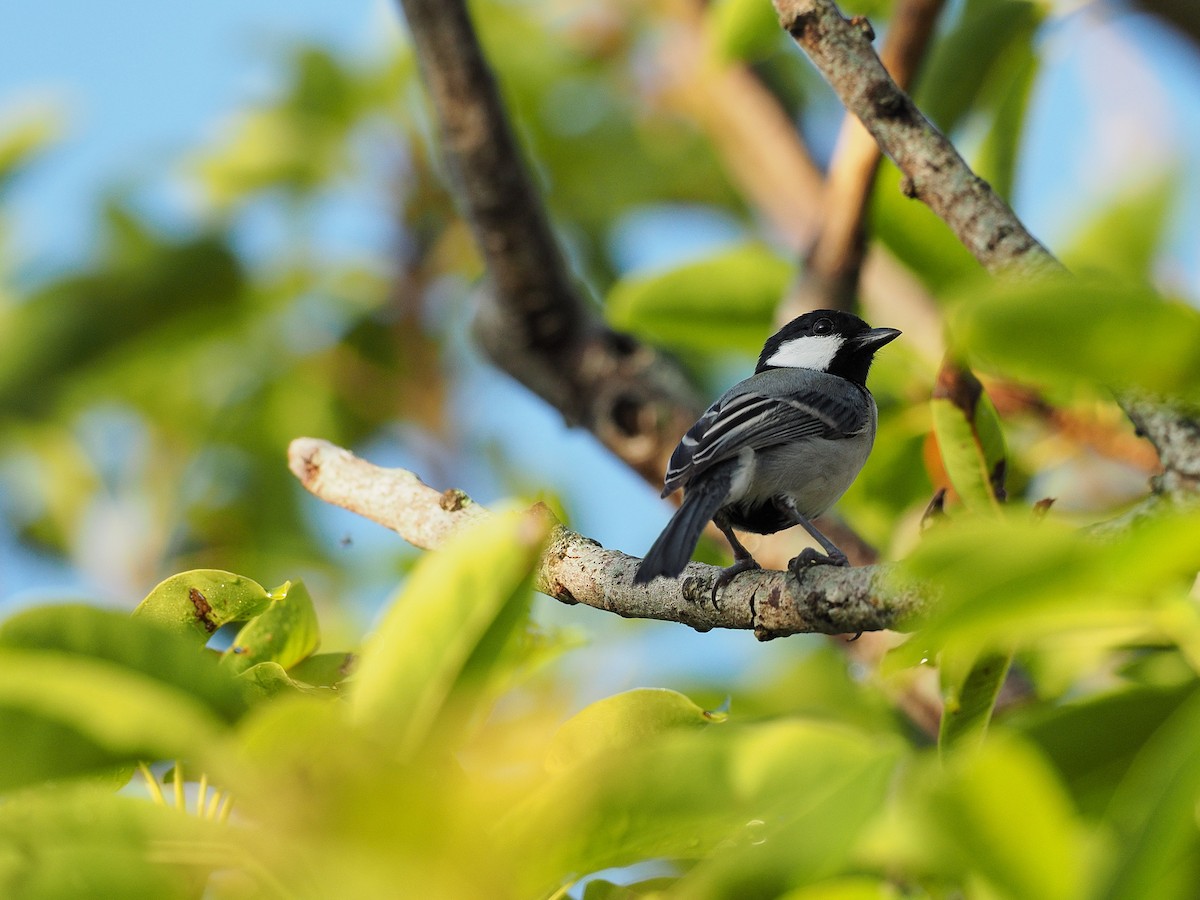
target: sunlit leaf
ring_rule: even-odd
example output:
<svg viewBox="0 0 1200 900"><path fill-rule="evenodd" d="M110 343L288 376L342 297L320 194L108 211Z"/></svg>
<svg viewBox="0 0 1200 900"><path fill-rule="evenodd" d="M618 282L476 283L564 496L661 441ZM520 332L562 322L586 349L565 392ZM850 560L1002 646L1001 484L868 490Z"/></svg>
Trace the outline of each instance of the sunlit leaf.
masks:
<svg viewBox="0 0 1200 900"><path fill-rule="evenodd" d="M173 575L158 584L134 611L134 616L165 626L178 633L208 638L219 628L232 622L244 621L262 613L270 606L272 598L262 586L248 578L221 570L200 569Z"/></svg>
<svg viewBox="0 0 1200 900"><path fill-rule="evenodd" d="M1071 270L1082 273L1102 272L1147 282L1154 276L1154 261L1160 249L1169 223L1171 211L1178 197L1178 173L1170 173L1136 189L1125 192L1095 215L1088 218L1086 224L1062 250L1060 257Z"/></svg>
<svg viewBox="0 0 1200 900"><path fill-rule="evenodd" d="M223 656L223 661L233 672L240 672L262 662L275 662L285 669L289 669L314 652L319 644L319 629L311 597L302 581L288 582L269 593L270 604L239 631L232 644Z"/></svg>
<svg viewBox="0 0 1200 900"><path fill-rule="evenodd" d="M42 108L0 123L0 190L5 189L15 176L32 160L47 148L59 135L62 129L62 122L55 110Z"/></svg>
<svg viewBox="0 0 1200 900"><path fill-rule="evenodd" d="M1147 288L1109 280L1061 277L1019 281L1007 280L977 287L957 300L951 319L951 333L957 346L966 351L976 367L1014 378L1068 388L1138 388L1155 393L1194 399L1200 394L1200 312L1183 303L1166 300Z"/></svg>
<svg viewBox="0 0 1200 900"><path fill-rule="evenodd" d="M1100 541L1055 521L1032 522L1023 516L977 520L959 518L927 534L915 552L904 562L905 571L937 593L938 601L931 606L920 633L895 652L912 664L928 651L953 640L969 647L994 647L1008 643L1041 639L1061 628L1151 624L1146 612L1164 608L1174 590L1182 597L1200 565L1200 518L1193 514L1164 516L1116 540Z"/></svg>
<svg viewBox="0 0 1200 900"><path fill-rule="evenodd" d="M962 14L954 26L936 42L922 71L920 86L915 98L920 108L944 131L950 132L968 112L1010 48L1028 45L1043 15L1039 4L1025 0L975 0L962 6Z"/></svg>
<svg viewBox="0 0 1200 900"><path fill-rule="evenodd" d="M652 342L678 349L758 352L772 328L774 311L794 273L793 265L762 246L749 243L661 273L628 277L616 283L608 295L606 307L610 321L618 328L634 332Z"/></svg>
<svg viewBox="0 0 1200 900"><path fill-rule="evenodd" d="M474 704L511 639L523 623L531 596L530 577L547 531L545 521L523 510L496 514L459 535L420 561L364 648L357 667L352 700L355 720L395 742L402 755L417 751L448 707L457 689L463 688L465 704Z"/></svg>
<svg viewBox="0 0 1200 900"><path fill-rule="evenodd" d="M0 810L0 896L30 898L87 897L147 897L187 900L202 895L208 875L213 869L235 867L242 856L233 830L169 808L91 788L53 791L31 791L5 798Z"/></svg>
<svg viewBox="0 0 1200 900"><path fill-rule="evenodd" d="M72 776L142 759L187 757L216 742L223 731L221 721L196 698L153 679L102 660L64 654L0 648L0 780L0 790L55 777Z"/></svg>
<svg viewBox="0 0 1200 900"><path fill-rule="evenodd" d="M962 747L976 745L983 740L998 696L1012 663L1012 653L1003 651L968 652L964 665L955 666L950 663L954 656L949 648L944 648L939 659L939 671L943 692L943 708L938 735L939 748L945 751L952 747Z"/></svg>
<svg viewBox="0 0 1200 900"><path fill-rule="evenodd" d="M596 755L553 776L498 825L498 836L522 858L537 859L526 874L530 889L541 889L565 872L584 873L654 858L703 859L718 850L729 859L712 862L731 883L749 876L756 866L773 872L835 872L838 861L848 853L866 814L877 811L887 786L887 771L895 764L896 748L891 740L866 740L854 730L813 722L781 721L750 727L669 729L619 752Z"/></svg>
<svg viewBox="0 0 1200 900"><path fill-rule="evenodd" d="M994 406L976 377L967 369L948 360L942 365L931 399L932 420L942 462L955 492L968 509L978 511L993 509L1004 499L1007 455L999 418Z"/></svg>
<svg viewBox="0 0 1200 900"><path fill-rule="evenodd" d="M1194 892L1200 865L1200 831L1197 827L1197 798L1200 794L1200 755L1196 751L1200 727L1200 694L1195 691L1145 744L1114 795L1109 813L1118 833L1117 854L1100 896L1106 898L1185 897Z"/></svg>
<svg viewBox="0 0 1200 900"><path fill-rule="evenodd" d="M1067 900L1081 896L1087 873L1082 826L1057 776L1040 755L1023 743L994 736L978 748L956 754L948 760L944 774L932 776L928 799L938 851L952 855L965 870L989 883L1000 895L1038 900Z"/></svg>
<svg viewBox="0 0 1200 900"><path fill-rule="evenodd" d="M779 46L782 33L777 16L771 4L748 0L718 0L706 9L706 20L714 51L721 61L753 60L766 55Z"/></svg>
<svg viewBox="0 0 1200 900"><path fill-rule="evenodd" d="M44 652L50 661L60 654L106 662L161 683L206 704L212 712L227 721L234 721L247 709L243 692L211 656L200 652L193 641L142 617L133 618L121 612L80 605L63 605L34 608L20 612L0 624L0 648Z"/></svg>
<svg viewBox="0 0 1200 900"><path fill-rule="evenodd" d="M692 727L724 721L726 714L705 711L683 694L665 689L642 688L624 692L591 704L562 725L548 751L546 765L553 772L578 764L597 754L618 753L662 732L683 727Z"/></svg>

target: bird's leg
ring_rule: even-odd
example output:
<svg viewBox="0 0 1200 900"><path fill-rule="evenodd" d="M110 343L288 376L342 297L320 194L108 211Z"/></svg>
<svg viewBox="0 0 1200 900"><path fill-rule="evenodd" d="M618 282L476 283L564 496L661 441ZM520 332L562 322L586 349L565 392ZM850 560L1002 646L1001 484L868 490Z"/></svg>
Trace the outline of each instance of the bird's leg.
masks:
<svg viewBox="0 0 1200 900"><path fill-rule="evenodd" d="M811 523L807 517L801 514L790 497L777 497L775 502L780 509L790 514L821 546L826 551L824 556L812 548L806 548L796 557L791 560L788 567L794 576L799 578L801 571L816 565L832 565L842 567L849 566L849 560L842 551L838 548Z"/></svg>
<svg viewBox="0 0 1200 900"><path fill-rule="evenodd" d="M719 514L714 518L714 522L724 535L732 547L734 554L734 561L732 565L724 569L719 573L714 581L711 597L714 609L718 609L717 598L718 592L742 572L760 568L759 564L755 561L750 553L740 542L736 537L731 526L725 517Z"/></svg>

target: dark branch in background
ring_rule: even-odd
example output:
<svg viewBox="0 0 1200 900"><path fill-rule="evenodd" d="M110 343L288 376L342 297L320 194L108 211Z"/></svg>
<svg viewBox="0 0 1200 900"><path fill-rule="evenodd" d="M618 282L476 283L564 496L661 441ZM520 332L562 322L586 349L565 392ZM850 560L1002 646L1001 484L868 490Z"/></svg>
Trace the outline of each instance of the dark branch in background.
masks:
<svg viewBox="0 0 1200 900"><path fill-rule="evenodd" d="M493 73L485 61L463 0L401 0L421 71L438 121L444 158L456 183L455 195L485 260L489 281L476 322L476 337L493 362L556 407L570 424L584 426L649 481L657 485L678 439L702 409L680 369L653 349L607 327L573 283L506 116Z"/></svg>
<svg viewBox="0 0 1200 900"><path fill-rule="evenodd" d="M872 190L882 155L877 142L854 115L847 115L838 138L836 152L828 174L825 192L825 218L816 239L808 251L799 282L785 306L782 318L789 319L809 309L820 308L850 309L854 300L867 244L865 222ZM896 7L880 55L882 63L897 85L906 89L911 85L927 47L945 0L901 0Z"/></svg>
<svg viewBox="0 0 1200 900"><path fill-rule="evenodd" d="M806 53L851 112L855 114L904 175L906 193L923 201L949 225L966 247L989 272L1031 272L1060 268L1056 260L1026 229L1007 204L970 169L947 138L936 129L892 79L872 47L869 28L843 17L832 0L773 0L782 25Z"/></svg>
<svg viewBox="0 0 1200 900"><path fill-rule="evenodd" d="M633 586L632 578L640 559L603 547L594 541L562 527L555 527L534 582L537 589L566 604L580 603L627 617L681 622L703 632L715 628L752 630L760 641L800 633L838 634L901 628L918 617L926 601L913 589L890 584L887 569L815 567L798 581L785 572L764 570L746 573L722 590L719 608L709 601L718 567L697 563L690 564L682 581L660 579L647 586ZM434 550L456 533L490 514L457 490L438 492L404 469L381 469L340 448L316 438L298 438L289 446L289 467L306 489L327 502L346 508L389 528L417 547Z"/></svg>

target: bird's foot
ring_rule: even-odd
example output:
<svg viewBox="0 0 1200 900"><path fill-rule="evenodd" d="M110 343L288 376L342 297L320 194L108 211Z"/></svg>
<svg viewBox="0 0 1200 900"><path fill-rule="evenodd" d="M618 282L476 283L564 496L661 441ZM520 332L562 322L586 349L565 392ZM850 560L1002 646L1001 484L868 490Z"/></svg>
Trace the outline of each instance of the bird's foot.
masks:
<svg viewBox="0 0 1200 900"><path fill-rule="evenodd" d="M836 550L828 555L823 554L811 547L805 549L796 557L791 560L788 565L789 570L798 580L804 571L817 565L830 565L840 567L846 567L850 565L848 558L842 553Z"/></svg>
<svg viewBox="0 0 1200 900"><path fill-rule="evenodd" d="M742 559L738 559L730 566L721 571L714 580L711 594L711 598L714 609L719 609L717 598L719 592L739 574L745 571L762 568L753 558L747 557Z"/></svg>

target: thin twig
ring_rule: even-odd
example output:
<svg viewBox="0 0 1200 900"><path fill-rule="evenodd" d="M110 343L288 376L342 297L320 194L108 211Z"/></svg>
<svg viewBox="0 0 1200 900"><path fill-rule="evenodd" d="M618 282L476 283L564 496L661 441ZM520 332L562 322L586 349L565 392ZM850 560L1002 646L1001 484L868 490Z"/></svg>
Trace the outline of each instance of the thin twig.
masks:
<svg viewBox="0 0 1200 900"><path fill-rule="evenodd" d="M783 571L760 570L741 575L721 592L717 608L709 600L718 567L693 562L679 580L659 579L647 586L636 586L631 582L639 560L561 527L555 527L536 576L537 589L567 604L581 603L626 617L680 622L700 631L721 628L752 630L762 640L799 633L839 634L904 628L924 609L926 600L913 588L896 585L887 567L835 568L817 566L798 579ZM289 446L289 467L307 490L327 502L346 508L389 528L417 547L435 549L456 533L490 514L459 491L438 492L404 469L381 469L330 443L315 438L297 438Z"/></svg>

